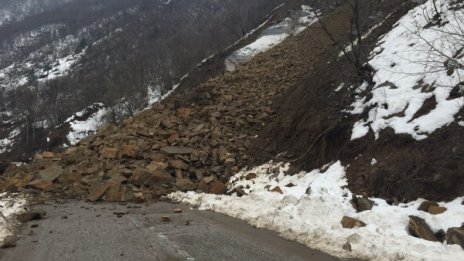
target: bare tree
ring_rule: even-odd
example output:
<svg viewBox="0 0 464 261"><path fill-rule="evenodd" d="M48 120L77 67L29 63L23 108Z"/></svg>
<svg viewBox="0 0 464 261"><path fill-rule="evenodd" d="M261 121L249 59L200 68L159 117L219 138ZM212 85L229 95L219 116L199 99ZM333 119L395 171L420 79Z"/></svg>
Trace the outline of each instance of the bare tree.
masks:
<svg viewBox="0 0 464 261"><path fill-rule="evenodd" d="M362 60L365 55L365 51L362 34L360 8L361 8L359 0L343 0L342 4L346 6L347 12L350 12L350 22L349 49L344 45L342 40L338 40L330 30L324 20L324 18L317 9L313 8L312 11L315 17L317 18L320 25L333 44L337 49L353 67L357 74L359 82L367 81L369 84L373 84L372 75L372 68L368 64L364 64Z"/></svg>

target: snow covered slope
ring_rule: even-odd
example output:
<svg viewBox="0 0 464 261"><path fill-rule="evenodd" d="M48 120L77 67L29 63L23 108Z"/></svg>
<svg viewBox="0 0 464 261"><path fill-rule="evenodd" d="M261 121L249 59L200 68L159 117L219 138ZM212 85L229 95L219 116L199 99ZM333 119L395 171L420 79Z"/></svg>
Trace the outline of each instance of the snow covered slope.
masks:
<svg viewBox="0 0 464 261"><path fill-rule="evenodd" d="M70 145L74 145L84 138L94 133L100 127L106 122L105 119L107 112L107 110L104 105L100 103L92 105L85 109L75 114L71 117L66 120L65 123L70 125L70 129L68 134L67 139Z"/></svg>
<svg viewBox="0 0 464 261"><path fill-rule="evenodd" d="M240 198L236 193L231 196L177 192L168 196L172 199L194 205L203 210L211 210L244 220L255 226L277 231L284 237L341 257L353 257L370 260L460 260L464 255L464 250L459 246L427 241L410 236L407 229L410 214L424 218L431 226L434 231L461 226L464 213L463 197L447 203L443 202L439 204L449 209L439 216L416 210L423 199L405 204L389 205L385 200L372 198L376 205L370 210L357 213L350 202L352 194L346 187L345 167L339 162L334 163L321 170L314 170L308 173L302 172L296 175L285 175L289 165L275 164L271 162L253 169L239 173L230 179L229 192L241 187L245 195ZM368 226L352 229L342 228L341 221L345 215L365 222ZM348 241L352 250L347 252L343 247ZM274 191L278 187L282 193Z"/></svg>
<svg viewBox="0 0 464 261"><path fill-rule="evenodd" d="M258 54L266 51L280 43L290 36L298 34L300 32L316 21L313 12L309 6L303 5L301 9L294 12L294 15L285 19L277 25L274 25L264 29L260 36L252 43L236 51L226 58L225 62L226 70L229 71L234 71L237 65L245 63L249 61Z"/></svg>
<svg viewBox="0 0 464 261"><path fill-rule="evenodd" d="M464 59L463 47L461 43L464 21L463 4L456 1L437 1L438 5L440 18L437 18L435 9L432 0L412 10L398 22L396 27L379 41L378 47L372 52L369 63L376 72L374 76L375 85L370 93L374 96L367 101L364 91L369 88L366 84L358 88L358 99L352 106L351 113L360 114L367 110L369 118L357 122L353 129L352 139L361 138L371 131L378 137L380 131L388 127L393 128L397 134L408 134L418 140L425 139L430 133L455 121L454 115L458 113L464 104L464 99L462 95L462 79ZM454 90L458 97L450 95Z"/></svg>

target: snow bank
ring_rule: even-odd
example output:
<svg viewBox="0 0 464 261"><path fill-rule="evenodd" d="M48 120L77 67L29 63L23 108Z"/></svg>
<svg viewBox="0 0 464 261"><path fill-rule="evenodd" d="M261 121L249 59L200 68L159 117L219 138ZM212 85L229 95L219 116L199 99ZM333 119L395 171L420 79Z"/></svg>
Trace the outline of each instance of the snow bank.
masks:
<svg viewBox="0 0 464 261"><path fill-rule="evenodd" d="M345 168L338 162L326 167L325 171L317 170L292 176L285 176L287 166L269 163L251 170L240 172L230 180L229 190L242 186L247 195L241 197L233 196L175 192L168 196L172 199L198 206L202 210L211 210L244 220L255 226L277 231L284 237L341 257L353 257L372 260L460 260L464 255L464 251L458 245L450 245L422 240L408 235L407 228L410 214L424 218L431 226L434 231L451 227L459 227L464 220L464 207L461 203L464 198L459 198L451 202L439 204L448 208L447 212L436 216L417 210L422 200L396 206L388 205L383 199L373 199L376 204L372 210L356 213L350 202L352 194L346 187ZM349 216L365 222L368 226L361 228L343 229L340 222L343 216ZM352 247L352 252L345 251L342 247L348 241ZM251 180L244 179L250 173L255 173L257 177ZM278 186L284 194L269 191Z"/></svg>
<svg viewBox="0 0 464 261"><path fill-rule="evenodd" d="M102 103L98 103L100 104L95 104L77 113L71 117L64 122L70 124L70 131L67 138L71 145L74 145L84 138L94 133L97 129L103 125L105 121L105 117L107 114L107 110Z"/></svg>
<svg viewBox="0 0 464 261"><path fill-rule="evenodd" d="M15 214L17 214L24 210L24 207L27 201L23 198L13 197L7 197L5 193L0 194L0 241L4 239L7 236L11 235L13 231L12 230L15 223L13 219Z"/></svg>
<svg viewBox="0 0 464 261"><path fill-rule="evenodd" d="M249 61L258 54L266 51L274 47L282 42L291 35L295 35L299 33L316 21L316 20L309 6L303 5L301 10L297 11L296 17L291 18L287 18L278 24L265 29L261 34L256 41L236 51L226 58L225 63L227 71L234 71L237 65L245 63Z"/></svg>
<svg viewBox="0 0 464 261"><path fill-rule="evenodd" d="M435 13L432 0L413 9L398 22L396 27L382 38L373 53L369 63L375 70L374 80L377 84L372 89L373 98L367 101L360 95L354 104L351 113L359 114L368 109L368 120L361 120L354 125L352 139L360 138L366 135L369 129L373 131L378 139L380 131L388 127L393 128L397 134L409 134L417 140L425 139L432 132L453 122L456 115L464 104L464 97L450 99L449 95L453 88L461 82L460 76L464 71L455 67L453 72L443 66L450 57L456 57L455 61L460 63L464 62L461 56L456 56L462 46L453 42L449 35L463 26L464 16L461 11L455 11L451 6L457 4L452 1L443 1L439 6L443 19L439 25L431 22L431 18ZM436 107L426 111L424 115L416 114L422 107L425 101L433 97L436 101Z"/></svg>

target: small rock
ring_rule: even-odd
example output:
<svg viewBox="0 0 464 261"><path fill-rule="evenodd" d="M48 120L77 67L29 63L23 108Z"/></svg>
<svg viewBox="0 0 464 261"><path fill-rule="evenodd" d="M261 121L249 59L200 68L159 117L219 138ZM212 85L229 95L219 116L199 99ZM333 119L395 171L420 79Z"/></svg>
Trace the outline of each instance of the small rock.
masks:
<svg viewBox="0 0 464 261"><path fill-rule="evenodd" d="M358 197L354 195L351 201L351 202L354 208L359 212L370 210L372 209L374 205L374 201L368 199L366 196Z"/></svg>
<svg viewBox="0 0 464 261"><path fill-rule="evenodd" d="M135 203L143 203L147 200L146 199L143 194L142 192L134 192L133 195L133 199Z"/></svg>
<svg viewBox="0 0 464 261"><path fill-rule="evenodd" d="M172 146L167 146L169 147L165 147L161 148L161 151L167 154L176 155L181 155L190 154L194 151L192 149L184 147Z"/></svg>
<svg viewBox="0 0 464 261"><path fill-rule="evenodd" d="M254 173L250 173L246 175L245 178L247 180L251 180L256 178L258 176Z"/></svg>
<svg viewBox="0 0 464 261"><path fill-rule="evenodd" d="M179 190L184 191L190 191L195 189L196 187L195 183L193 183L190 179L186 178L177 178L176 181L176 183L174 184Z"/></svg>
<svg viewBox="0 0 464 261"><path fill-rule="evenodd" d="M46 159L54 158L55 156L55 154L54 153L49 151L46 151L42 153L42 157Z"/></svg>
<svg viewBox="0 0 464 261"><path fill-rule="evenodd" d="M229 195L233 195L232 194L236 193L238 197L242 197L242 196L246 195L246 193L243 188L243 186L238 186L240 187L235 188L227 194Z"/></svg>
<svg viewBox="0 0 464 261"><path fill-rule="evenodd" d="M434 234L435 236L438 240L438 241L443 242L446 240L446 234L444 230L442 229L439 230Z"/></svg>
<svg viewBox="0 0 464 261"><path fill-rule="evenodd" d="M344 216L341 221L342 227L345 228L351 229L357 227L363 227L367 225L363 222L359 220L346 216Z"/></svg>
<svg viewBox="0 0 464 261"><path fill-rule="evenodd" d="M107 147L105 148L103 148L100 152L101 157L105 158L106 159L115 159L119 158L119 150L115 148L111 148Z"/></svg>
<svg viewBox="0 0 464 261"><path fill-rule="evenodd" d="M433 206L437 207L439 206L438 203L431 201L425 201L421 203L418 209L418 210L426 212L428 212L430 207Z"/></svg>
<svg viewBox="0 0 464 261"><path fill-rule="evenodd" d="M203 181L207 184L209 184L217 180L217 177L214 175L210 176L208 176L203 178Z"/></svg>
<svg viewBox="0 0 464 261"><path fill-rule="evenodd" d="M413 236L423 239L431 241L438 241L433 232L429 226L425 221L424 219L414 216L410 216L409 226L408 224L409 233Z"/></svg>
<svg viewBox="0 0 464 261"><path fill-rule="evenodd" d="M124 200L125 191L125 187L119 182L114 182L110 187L104 194L105 196L105 200L109 202L120 202Z"/></svg>
<svg viewBox="0 0 464 261"><path fill-rule="evenodd" d="M430 206L428 210L429 213L435 215L441 214L445 212L448 209L444 207L434 206Z"/></svg>
<svg viewBox="0 0 464 261"><path fill-rule="evenodd" d="M116 211L112 213L117 216L119 218L120 218L125 215L129 214L129 212L125 211Z"/></svg>
<svg viewBox="0 0 464 261"><path fill-rule="evenodd" d="M269 191L274 192L278 193L283 194L283 192L279 186L276 187Z"/></svg>
<svg viewBox="0 0 464 261"><path fill-rule="evenodd" d="M171 218L168 216L161 216L161 222L162 222L166 223L171 222Z"/></svg>
<svg viewBox="0 0 464 261"><path fill-rule="evenodd" d="M61 166L55 163L48 166L48 167L40 171L39 171L38 175L40 178L49 182L53 182L56 179L63 174L63 170Z"/></svg>
<svg viewBox="0 0 464 261"><path fill-rule="evenodd" d="M123 145L121 148L121 157L134 158L137 156L137 146L133 145Z"/></svg>
<svg viewBox="0 0 464 261"><path fill-rule="evenodd" d="M172 212L177 213L182 213L182 209L178 208L176 208L172 210L174 211Z"/></svg>
<svg viewBox="0 0 464 261"><path fill-rule="evenodd" d="M187 226L190 225L191 221L190 220L186 220L184 224Z"/></svg>
<svg viewBox="0 0 464 261"><path fill-rule="evenodd" d="M170 160L169 162L170 166L174 168L175 169L180 169L184 170L188 169L188 165L181 160Z"/></svg>
<svg viewBox="0 0 464 261"><path fill-rule="evenodd" d="M45 191L52 187L53 184L51 182L41 179L36 179L28 184L28 186L33 188L36 189L40 190Z"/></svg>
<svg viewBox="0 0 464 261"><path fill-rule="evenodd" d="M88 197L86 198L90 201L94 202L99 200L111 186L112 185L108 182L104 182L102 183L96 183L90 188Z"/></svg>
<svg viewBox="0 0 464 261"><path fill-rule="evenodd" d="M446 236L446 240L447 244L457 244L461 246L464 250L464 229L463 227L457 228L459 227L455 227L453 228L449 228L447 231Z"/></svg>
<svg viewBox="0 0 464 261"><path fill-rule="evenodd" d="M18 215L17 218L21 223L25 223L29 221L35 220L39 220L43 219L46 214L46 212L42 211L28 211L30 212L25 212Z"/></svg>
<svg viewBox="0 0 464 261"><path fill-rule="evenodd" d="M215 181L211 186L209 190L209 193L218 195L225 194L227 192L227 188L223 182L219 181Z"/></svg>
<svg viewBox="0 0 464 261"><path fill-rule="evenodd" d="M343 246L343 249L350 252L352 251L352 248L350 242L347 241Z"/></svg>

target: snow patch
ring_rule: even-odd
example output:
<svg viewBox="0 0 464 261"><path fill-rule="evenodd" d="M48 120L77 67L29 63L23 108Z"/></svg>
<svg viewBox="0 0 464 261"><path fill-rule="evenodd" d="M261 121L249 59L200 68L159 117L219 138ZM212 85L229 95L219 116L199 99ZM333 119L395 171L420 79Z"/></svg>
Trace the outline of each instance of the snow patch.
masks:
<svg viewBox="0 0 464 261"><path fill-rule="evenodd" d="M460 227L464 216L464 207L461 203L464 197L447 203L439 204L449 209L444 213L436 216L417 210L423 199L405 204L394 206L381 199L371 198L375 203L373 210L356 213L350 202L352 194L347 187L347 180L345 176L345 169L339 161L326 167L326 171L314 170L308 173L303 172L293 176L285 175L288 165L268 163L248 171L242 171L230 179L229 191L242 187L246 194L239 198L235 193L231 196L221 195L201 194L193 192L178 192L168 195L172 199L197 206L202 210L211 210L244 220L255 226L277 231L284 237L341 257L352 257L371 260L461 260L464 253L460 246L427 241L410 236L406 230L410 215L415 215L425 219L434 231L451 227ZM351 229L343 229L340 222L343 216L349 216L367 223L366 227ZM344 251L342 246L349 241L352 247L352 252ZM257 177L251 180L244 179L250 173L255 173ZM278 186L284 194L269 191Z"/></svg>
<svg viewBox="0 0 464 261"><path fill-rule="evenodd" d="M12 146L14 145L15 139L20 133L20 129L16 129L10 132L8 137L3 139L0 139L0 154L9 152L10 151Z"/></svg>
<svg viewBox="0 0 464 261"><path fill-rule="evenodd" d="M464 71L456 66L452 72L443 65L450 62L447 57L453 57L460 52L461 45L452 43L450 34L458 28L462 28L464 15L460 11L456 11L451 7L453 1L444 1L440 6L443 19L448 19L439 26L431 24L429 15L435 13L432 0L413 9L399 21L397 26L379 41L379 45L373 52L369 63L375 70L374 80L376 84L372 89L373 98L365 102L364 97L359 96L352 106L356 108L350 112L356 114L364 113L364 108L369 108L367 120L361 120L354 125L352 139L360 138L366 135L366 126L370 127L378 139L380 131L388 127L393 128L396 134L409 134L418 141L426 138L437 129L448 125L455 120L454 116L460 111L464 104L464 97L449 99L449 95L453 88L461 82L460 76ZM423 106L426 101L434 98L437 106L432 106L424 115L416 114ZM462 55L452 58L460 63L464 62Z"/></svg>
<svg viewBox="0 0 464 261"><path fill-rule="evenodd" d="M103 125L105 121L105 117L107 114L107 110L103 104L99 103L90 106L87 108L75 114L64 122L70 124L70 131L67 136L68 141L72 145L76 144L81 140L90 135L94 134L97 129Z"/></svg>
<svg viewBox="0 0 464 261"><path fill-rule="evenodd" d="M0 241L6 237L12 234L15 223L14 216L19 213L23 211L26 204L26 199L19 197L8 197L5 192L0 195Z"/></svg>
<svg viewBox="0 0 464 261"><path fill-rule="evenodd" d="M265 29L258 38L252 43L236 51L226 58L225 62L226 70L229 71L234 71L237 65L248 62L255 56L260 53L263 53L279 44L289 37L289 36L296 35L301 32L316 21L316 19L309 6L303 5L301 9L297 12L297 17L287 18L278 24Z"/></svg>

